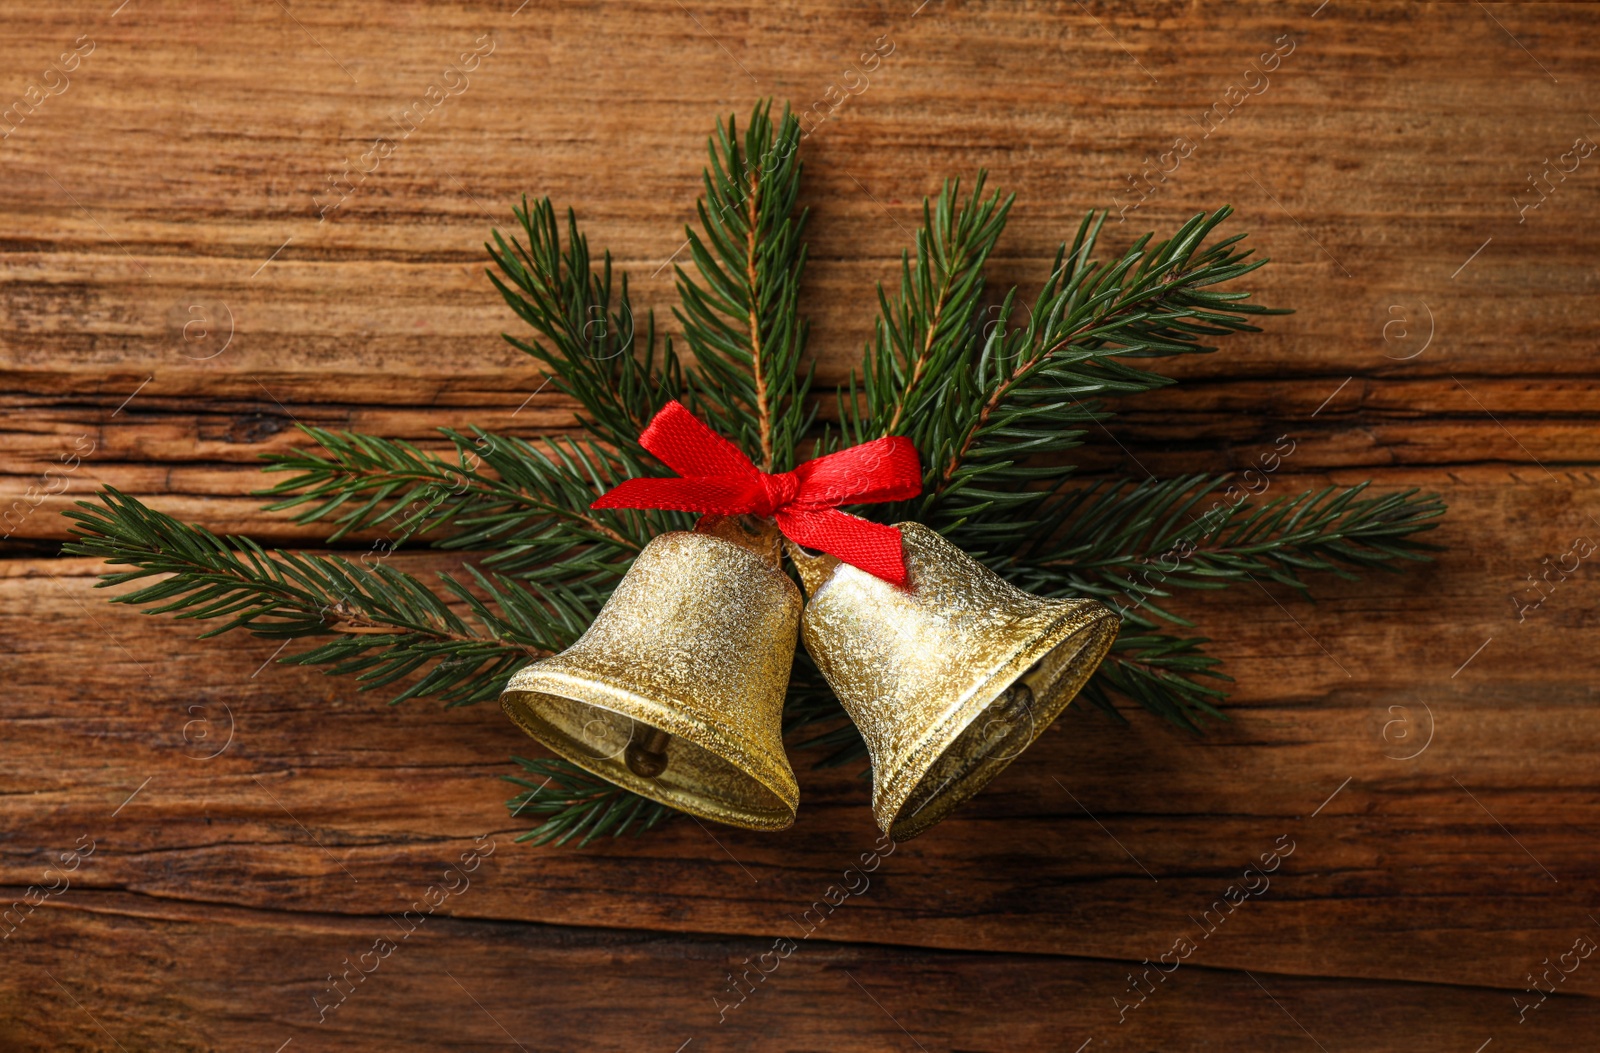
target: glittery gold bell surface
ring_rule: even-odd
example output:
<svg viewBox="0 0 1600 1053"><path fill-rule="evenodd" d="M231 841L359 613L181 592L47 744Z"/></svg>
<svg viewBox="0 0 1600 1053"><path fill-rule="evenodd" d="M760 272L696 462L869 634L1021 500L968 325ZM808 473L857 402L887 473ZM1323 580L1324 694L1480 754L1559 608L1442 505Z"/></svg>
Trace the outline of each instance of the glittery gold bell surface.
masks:
<svg viewBox="0 0 1600 1053"><path fill-rule="evenodd" d="M906 591L828 556L812 557L792 551L809 595L802 620L804 645L863 735L872 757L874 811L879 824L897 842L926 831L985 785L1029 745L1074 698L1108 651L1121 620L1093 599L1045 600L1015 588L925 526L900 523L911 586Z"/></svg>
<svg viewBox="0 0 1600 1053"><path fill-rule="evenodd" d="M802 598L790 578L755 546L704 533L672 532L649 542L588 630L567 651L518 671L502 696L502 707L520 727L564 758L627 789L697 817L755 829L780 829L793 824L799 789L781 742L781 714L795 649Z"/></svg>

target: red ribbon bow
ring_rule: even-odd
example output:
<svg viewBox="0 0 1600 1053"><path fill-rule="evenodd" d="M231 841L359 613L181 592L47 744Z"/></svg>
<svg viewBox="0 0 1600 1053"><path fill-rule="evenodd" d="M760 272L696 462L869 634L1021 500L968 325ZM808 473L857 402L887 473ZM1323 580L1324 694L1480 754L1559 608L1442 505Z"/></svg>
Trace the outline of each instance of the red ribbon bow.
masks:
<svg viewBox="0 0 1600 1053"><path fill-rule="evenodd" d="M922 493L920 461L912 441L900 436L885 437L808 461L789 473L762 473L743 452L708 427L677 401L668 402L655 416L639 438L642 445L681 477L629 479L598 498L591 508L669 509L708 514L749 514L774 517L782 534L803 547L823 551L897 586L905 586L907 577L900 532L840 511L837 506L848 503L872 503L908 499Z"/></svg>

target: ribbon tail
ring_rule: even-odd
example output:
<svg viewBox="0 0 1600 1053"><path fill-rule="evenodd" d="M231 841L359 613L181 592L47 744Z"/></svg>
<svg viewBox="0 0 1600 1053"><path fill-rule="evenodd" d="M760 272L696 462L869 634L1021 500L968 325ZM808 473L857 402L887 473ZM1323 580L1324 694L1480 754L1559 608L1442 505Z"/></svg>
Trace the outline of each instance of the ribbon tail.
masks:
<svg viewBox="0 0 1600 1053"><path fill-rule="evenodd" d="M626 480L602 495L591 504L592 509L626 508L633 509L667 509L699 513L733 514L750 511L761 493L758 483L736 478L641 478Z"/></svg>
<svg viewBox="0 0 1600 1053"><path fill-rule="evenodd" d="M835 509L816 510L780 510L775 517L784 535L801 546L826 552L849 564L899 587L905 587L908 580L901 534L895 527L870 522Z"/></svg>

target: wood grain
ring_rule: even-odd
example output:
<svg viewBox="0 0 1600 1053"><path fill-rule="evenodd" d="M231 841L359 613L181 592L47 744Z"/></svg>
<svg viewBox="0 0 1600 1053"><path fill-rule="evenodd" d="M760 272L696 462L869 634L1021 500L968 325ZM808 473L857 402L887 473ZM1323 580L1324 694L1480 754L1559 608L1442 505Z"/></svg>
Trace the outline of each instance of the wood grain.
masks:
<svg viewBox="0 0 1600 1053"><path fill-rule="evenodd" d="M433 917L409 934L386 918L177 905L130 893L76 893L39 917L39 942L18 949L30 970L50 967L54 982L14 1008L13 1042L56 1034L51 1017L73 1017L80 1030L54 1049L166 1049L375 1047L399 1036L424 1047L623 1050L667 1046L785 1050L880 1049L1072 1049L1084 1041L1112 1050L1176 1049L1164 1038L1202 1016L1210 1034L1251 1034L1265 1049L1295 1049L1337 1035L1348 1048L1383 1048L1400 1043L1424 1053L1454 1053L1503 1023L1505 996L1470 988L1241 974L1185 965L1157 981L1134 1010L1114 1008L1111 993L1127 989L1126 964L1067 957L985 954L801 942L776 957L770 940L687 937L644 931L504 925ZM1529 1017L1530 1042L1505 1045L1522 1050L1600 1021L1594 1000L1556 998ZM726 994L729 974L765 953L769 974L741 999ZM328 991L327 972L353 977L317 1008L307 991ZM154 1024L138 1005L159 1006L167 1022ZM136 957L112 957L112 947L137 947ZM181 967L185 983L163 981ZM371 949L391 939L382 958ZM57 954L40 953L45 939Z"/></svg>
<svg viewBox="0 0 1600 1053"><path fill-rule="evenodd" d="M1600 18L1579 5L913 3L305 4L160 6L134 2L19 7L0 36L0 101L20 99L80 37L95 46L0 144L0 669L0 901L22 903L79 836L97 846L71 881L0 940L0 1049L499 1049L1068 1050L1480 1050L1585 1048L1597 1022L1600 959L1586 960L1521 1024L1515 998L1580 938L1600 940L1594 630L1599 592L1587 562L1519 621L1512 599L1577 537L1600 532L1594 310L1600 178L1589 159L1537 198L1527 180L1596 126L1586 101L1600 73ZM728 972L787 936L875 842L864 782L796 755L804 799L797 827L772 837L677 822L646 838L552 850L514 845L507 757L538 751L491 707L389 706L346 681L272 663L276 643L193 640L193 628L103 603L92 561L58 558L63 507L108 483L214 529L315 548L323 535L260 511L258 457L296 444L296 422L430 442L438 427L476 424L525 436L570 428L573 411L499 335L513 323L484 276L483 242L525 192L575 207L592 242L628 269L638 302L672 333L672 273L713 117L771 95L810 109L858 54L886 35L896 51L805 145L811 257L805 293L820 380L844 379L871 327L874 282L892 282L924 195L981 167L1019 199L992 277L1029 293L1085 209L1110 207L1113 245L1225 202L1271 265L1251 279L1261 301L1297 312L1168 370L1181 384L1138 400L1079 451L1085 475L1239 469L1282 434L1297 443L1275 489L1359 482L1437 490L1451 505L1436 565L1356 583L1318 581L1311 605L1273 588L1184 601L1236 681L1227 724L1195 739L1134 714L1128 728L1072 711L992 787L931 834L899 848L721 1024ZM343 961L385 935L481 834L494 856L325 1021L313 1005ZM488 32L494 50L337 208L318 216L334 177ZM1136 210L1127 185L1284 37L1295 47ZM1133 1011L1129 980L1186 934L1197 949ZM1268 886L1216 922L1247 865L1292 842Z"/></svg>

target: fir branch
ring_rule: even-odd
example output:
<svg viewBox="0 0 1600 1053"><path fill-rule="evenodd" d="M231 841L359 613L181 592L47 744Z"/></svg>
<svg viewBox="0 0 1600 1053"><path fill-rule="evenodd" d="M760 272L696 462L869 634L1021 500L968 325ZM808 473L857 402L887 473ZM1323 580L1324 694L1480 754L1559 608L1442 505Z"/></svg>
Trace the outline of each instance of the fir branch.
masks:
<svg viewBox="0 0 1600 1053"><path fill-rule="evenodd" d="M984 536L1011 530L1042 498L1029 483L1063 475L1060 467L1028 465L1029 460L1061 453L1079 444L1082 424L1108 416L1099 400L1102 396L1135 394L1171 384L1172 380L1124 360L1210 352L1203 340L1240 331L1258 331L1244 318L1278 312L1245 301L1249 294L1213 290L1267 263L1236 247L1244 235L1233 235L1205 249L1203 244L1232 210L1192 217L1170 239L1152 244L1153 234L1142 237L1112 263L1092 260L1105 214L1086 216L1070 248L1062 244L1051 272L1023 326L1009 328L1017 293L1010 292L999 310L998 329L983 342L973 374L953 373L945 389L947 426L927 453L930 477L920 517L948 524L985 518ZM981 536L968 522L966 535Z"/></svg>
<svg viewBox="0 0 1600 1053"><path fill-rule="evenodd" d="M336 528L326 539L334 544L349 534L388 526L402 539L442 528L467 509L483 505L535 504L520 493L480 474L468 459L477 453L459 441L451 458L424 452L408 442L300 425L301 430L321 447L321 451L293 448L288 453L264 455L266 473L296 473L255 495L280 499L264 506L269 513L297 509L293 521L302 525L331 519Z"/></svg>
<svg viewBox="0 0 1600 1053"><path fill-rule="evenodd" d="M796 155L801 135L798 121L787 110L774 128L768 102L753 111L741 146L733 118L719 122L704 177L705 196L696 204L702 230L685 229L698 282L681 265L675 268L682 307L675 312L695 359L692 404L712 418L717 430L739 445L764 472L792 469L796 444L812 420L804 405L811 372L800 370L807 332L796 305L806 252L801 236L806 216L795 212L802 166Z"/></svg>
<svg viewBox="0 0 1600 1053"><path fill-rule="evenodd" d="M925 199L923 224L915 236L915 263L903 252L899 296L891 304L880 282L877 290L880 308L873 341L864 354L859 398L853 375L848 394L840 392L840 418L848 439L855 444L883 435L904 435L922 445L929 405L943 387L938 381L951 369L966 367L965 357L975 336L985 289L984 267L1004 228L1015 196L983 195L987 173L980 169L971 194L964 204L959 202L960 180L946 181L935 205Z"/></svg>
<svg viewBox="0 0 1600 1053"><path fill-rule="evenodd" d="M656 510L591 510L594 499L627 479L646 475L643 463L625 449L608 448L589 438L545 439L542 443L475 430L471 438L446 428L445 433L460 448L470 445L481 453L482 463L507 491L521 496L521 501L484 502L462 513L455 522L461 532L440 543L445 549L492 549L484 564L531 581L610 585L619 580L649 540L667 531L691 529L695 518L687 513Z"/></svg>
<svg viewBox="0 0 1600 1053"><path fill-rule="evenodd" d="M1136 633L1124 632L1083 694L1091 704L1114 714L1113 695L1123 696L1184 728L1197 729L1202 717L1221 715L1211 705L1226 693L1196 678L1227 680L1201 648L1204 638L1182 638L1160 631L1162 624L1187 627L1194 623L1162 605L1180 589L1221 589L1245 581L1273 580L1304 592L1310 587L1301 574L1313 570L1352 580L1363 570L1396 570L1404 562L1427 562L1436 547L1414 537L1435 527L1445 508L1436 495L1408 491L1364 497L1368 484L1285 495L1258 504L1228 483L1230 476L1192 476L1162 481L1105 480L1078 489L1053 491L1030 543L986 561L1020 587L1042 595L1094 597L1116 610ZM1200 505L1219 494L1225 495L1200 512Z"/></svg>
<svg viewBox="0 0 1600 1053"><path fill-rule="evenodd" d="M895 333L939 331L941 298L928 294L914 267L895 302L883 298L879 342L869 353L863 381L864 407L852 418L853 389L846 403L848 429L861 439L889 433L891 424L914 439L924 459L924 496L883 512L885 519L910 518L929 523L965 544L1007 543L1047 494L1036 483L1071 472L1054 461L1081 442L1083 424L1108 417L1102 397L1135 394L1171 384L1170 378L1132 364L1132 360L1214 351L1205 341L1228 333L1257 330L1246 318L1283 312L1246 302L1249 293L1216 290L1265 264L1237 246L1243 234L1204 244L1231 211L1225 207L1208 216L1196 215L1164 242L1146 234L1110 263L1093 259L1105 214L1088 213L1070 246L1063 243L1032 309L1020 309L1017 288L1011 288L981 328L971 310L979 278L968 274L961 303L967 326L947 332L934 353L933 364L904 402L884 395L883 376L895 377ZM963 246L968 264L989 250L1003 227L1006 210L977 196L955 211L945 193L919 233L919 269L925 242L935 271L942 245Z"/></svg>
<svg viewBox="0 0 1600 1053"><path fill-rule="evenodd" d="M636 836L677 814L675 810L614 785L561 758L531 759L512 757L528 776L502 776L505 780L525 789L506 802L513 818L524 815L543 816L543 823L517 837L517 841L560 846L579 836L578 848L609 832L616 839L630 830Z"/></svg>
<svg viewBox="0 0 1600 1053"><path fill-rule="evenodd" d="M1228 719L1214 704L1226 699L1226 692L1202 679L1231 682L1232 678L1215 670L1221 661L1204 653L1203 645L1209 641L1202 637L1184 638L1150 631L1136 635L1122 634L1115 640L1110 653L1080 693L1083 699L1121 723L1127 722L1112 700L1113 694L1120 695L1179 726L1198 733L1204 718Z"/></svg>
<svg viewBox="0 0 1600 1053"><path fill-rule="evenodd" d="M330 674L355 676L364 689L386 686L419 671L424 674L393 701L433 694L453 706L495 697L517 667L566 647L592 618L598 597L564 589L546 589L537 594L509 578L471 574L486 601L448 575L439 575L448 591L470 611L471 623L415 577L383 565L370 567L338 557L265 550L248 538L222 538L198 526L186 525L108 487L99 494L101 505L84 501L64 514L74 521L74 539L63 551L135 568L103 574L100 588L157 577L161 579L111 600L193 620L224 620L201 638L241 629L267 637L326 636L330 638L312 651L282 659L295 664L327 666Z"/></svg>
<svg viewBox="0 0 1600 1053"><path fill-rule="evenodd" d="M637 453L637 436L660 405L683 391L684 377L669 339L657 357L654 312L646 314L644 337L640 341L625 272L613 302L612 259L606 251L598 274L593 272L587 239L579 232L574 212L567 210L567 244L563 247L553 205L547 197L530 206L526 198L513 212L522 230L522 240L493 231L493 244L485 246L504 278L489 270L490 279L510 307L548 343L503 335L507 342L541 362L555 389L577 400L589 414L583 424L608 444Z"/></svg>
<svg viewBox="0 0 1600 1053"><path fill-rule="evenodd" d="M412 535L446 531L432 541L441 548L491 550L485 564L538 581L594 584L619 580L634 555L656 534L687 525L685 517L673 513L590 510L593 499L622 480L644 473L639 461L624 452L609 449L590 438L549 438L537 443L475 429L471 435L440 429L455 448L449 459L424 452L408 443L308 427L302 429L322 446L322 452L301 450L269 457L267 471L296 473L262 493L282 498L267 510L302 509L294 519L302 524L332 518L338 527L328 540L337 541L349 533L388 526L398 536L382 539L387 552Z"/></svg>
<svg viewBox="0 0 1600 1053"><path fill-rule="evenodd" d="M1438 547L1416 539L1416 535L1435 528L1445 509L1437 495L1412 490L1364 497L1369 483L1282 495L1258 504L1225 477L1188 476L1166 481L1108 480L1056 496L1040 526L1052 540L1035 544L1016 557L1019 571L1035 589L1057 593L1065 585L1106 598L1126 617L1148 626L1147 616L1185 626L1193 623L1159 606L1156 599L1173 596L1173 589L1220 589L1241 581L1267 579L1304 592L1310 587L1302 575L1310 570L1354 581L1363 570L1395 570L1401 562L1428 562ZM1196 511L1201 503L1220 494L1203 514Z"/></svg>

